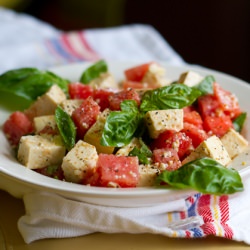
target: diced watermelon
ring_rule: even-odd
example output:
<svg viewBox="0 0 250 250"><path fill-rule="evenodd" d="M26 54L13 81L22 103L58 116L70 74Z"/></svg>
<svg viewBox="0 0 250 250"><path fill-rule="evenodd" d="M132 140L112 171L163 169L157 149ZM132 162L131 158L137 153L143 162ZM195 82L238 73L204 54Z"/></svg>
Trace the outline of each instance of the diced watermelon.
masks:
<svg viewBox="0 0 250 250"><path fill-rule="evenodd" d="M177 169L181 166L181 162L179 159L177 151L174 149L167 148L163 149L157 149L153 150L153 158L154 162L162 163L165 165L165 169L169 171L172 171Z"/></svg>
<svg viewBox="0 0 250 250"><path fill-rule="evenodd" d="M77 130L77 136L79 139L83 139L84 136L88 129L96 122L97 118L100 113L100 106L95 102L91 96L84 100L83 99L82 105L81 103L80 107L76 108L72 114L72 118L76 126Z"/></svg>
<svg viewBox="0 0 250 250"><path fill-rule="evenodd" d="M184 133L182 132L178 132L171 130L167 130L160 134L151 144L151 149L175 149L177 152L180 159L181 157L181 159L189 153L193 148L191 139Z"/></svg>
<svg viewBox="0 0 250 250"><path fill-rule="evenodd" d="M209 95L205 95L198 98L198 107L200 115L204 118L213 114L215 114L222 113L223 111L220 106L219 102L218 101L215 97L214 95L208 94Z"/></svg>
<svg viewBox="0 0 250 250"><path fill-rule="evenodd" d="M232 120L233 119L236 118L241 112L238 101L235 95L234 95L230 92L223 89L219 84L215 82L213 86L214 86L214 95L216 99L219 103L221 108L224 112L225 114L230 116Z"/></svg>
<svg viewBox="0 0 250 250"><path fill-rule="evenodd" d="M225 115L221 116L207 116L205 117L203 125L205 130L209 133L213 134L219 137L223 136L229 129L233 127L233 125L230 117Z"/></svg>
<svg viewBox="0 0 250 250"><path fill-rule="evenodd" d="M194 110L189 112L184 112L184 122L186 122L194 125L197 126L197 127L202 129L203 127L203 121L200 115L197 111Z"/></svg>
<svg viewBox="0 0 250 250"><path fill-rule="evenodd" d="M19 142L21 137L28 134L32 133L34 129L32 123L24 113L19 111L15 111L17 112L12 113L8 119L7 119L3 125L3 131L5 134L8 140L13 147L15 147L17 146Z"/></svg>
<svg viewBox="0 0 250 250"><path fill-rule="evenodd" d="M194 106L190 105L192 106L187 106L183 108L184 115L186 113L187 113L191 112L195 110Z"/></svg>
<svg viewBox="0 0 250 250"><path fill-rule="evenodd" d="M97 162L97 166L96 171L93 176L89 179L90 185L106 187L117 185L120 187L136 187L139 180L139 164L138 157L117 156L110 154L100 154Z"/></svg>
<svg viewBox="0 0 250 250"><path fill-rule="evenodd" d="M105 89L94 89L93 94L93 99L97 102L100 107L101 111L102 111L107 108L109 108L109 96L113 94L113 92Z"/></svg>
<svg viewBox="0 0 250 250"><path fill-rule="evenodd" d="M70 83L68 86L68 88L70 99L85 99L90 96L92 96L93 92L93 88L91 86L82 84L82 83L77 82L75 83Z"/></svg>
<svg viewBox="0 0 250 250"><path fill-rule="evenodd" d="M138 89L143 89L148 88L148 84L146 83L139 82L133 81L124 81L122 86L123 86L124 89L131 89L129 88Z"/></svg>
<svg viewBox="0 0 250 250"><path fill-rule="evenodd" d="M151 63L145 63L147 64L142 64L128 69L124 71L127 80L132 81L140 82L143 78L146 73L149 69L149 67Z"/></svg>
<svg viewBox="0 0 250 250"><path fill-rule="evenodd" d="M208 138L208 136L206 132L202 129L198 127L193 124L185 122L184 123L184 128L180 131L186 134L192 140L192 144L194 147L195 148L202 142L206 139Z"/></svg>
<svg viewBox="0 0 250 250"><path fill-rule="evenodd" d="M128 89L126 90L125 90L115 93L114 94L109 96L110 109L113 110L120 110L120 105L122 101L127 100L135 100L138 105L140 104L140 97L136 90L132 89Z"/></svg>

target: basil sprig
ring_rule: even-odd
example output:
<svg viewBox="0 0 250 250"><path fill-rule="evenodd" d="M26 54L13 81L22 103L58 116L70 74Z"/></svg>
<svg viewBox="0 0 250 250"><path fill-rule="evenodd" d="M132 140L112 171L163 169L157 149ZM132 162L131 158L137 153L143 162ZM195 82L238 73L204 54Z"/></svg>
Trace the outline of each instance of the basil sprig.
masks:
<svg viewBox="0 0 250 250"><path fill-rule="evenodd" d="M174 171L163 171L156 179L156 185L162 185L163 183L167 184L167 188L172 188L183 189L190 188L196 190L202 193L212 194L216 195L231 194L243 190L243 184L241 178L239 174L236 170L227 168L222 165L216 161L210 158L205 158L199 159L188 163L184 165L180 168Z"/></svg>
<svg viewBox="0 0 250 250"><path fill-rule="evenodd" d="M238 117L233 120L233 125L234 129L238 132L241 132L242 129L247 116L247 114L248 113L245 112L241 113Z"/></svg>
<svg viewBox="0 0 250 250"><path fill-rule="evenodd" d="M9 93L15 95L13 97L18 96L26 100L31 101L36 100L38 96L40 96L46 92L51 86L55 84L62 88L65 93L67 93L68 87L68 83L69 81L58 76L51 72L47 71L42 71L35 68L22 68L18 69L12 70L6 72L0 76L0 91ZM15 99L11 99L9 101L11 102Z"/></svg>
<svg viewBox="0 0 250 250"><path fill-rule="evenodd" d="M140 121L141 116L138 109L137 104L134 100L126 100L121 103L121 111L112 111L107 118L102 135L101 141L101 145L108 146L121 147L128 144L132 139Z"/></svg>
<svg viewBox="0 0 250 250"><path fill-rule="evenodd" d="M201 91L196 88L192 88L187 86L183 84L176 83L168 86L162 87L157 89L151 90L145 92L142 98L140 109L145 112L153 110L176 109L180 109L186 106L188 106L192 104L198 97L202 95Z"/></svg>
<svg viewBox="0 0 250 250"><path fill-rule="evenodd" d="M105 123L104 129L101 140L101 144L104 146L108 146L121 147L128 144L132 139L136 135L142 135L139 131L145 131L145 127L142 122L146 112L152 110L182 108L190 105L202 94L198 89L192 88L182 84L172 84L172 85L144 92L139 110L136 103L136 102L132 100L126 100L121 103L121 111L112 111L109 115Z"/></svg>
<svg viewBox="0 0 250 250"><path fill-rule="evenodd" d="M108 67L105 61L104 60L100 60L86 69L83 73L80 78L80 82L86 84L87 84L93 80L99 77L101 73L106 73L108 71Z"/></svg>
<svg viewBox="0 0 250 250"><path fill-rule="evenodd" d="M196 85L194 87L198 89L202 92L203 95L208 94L213 94L213 83L217 80L215 80L214 76L209 75L205 77L204 77L202 81Z"/></svg>
<svg viewBox="0 0 250 250"><path fill-rule="evenodd" d="M143 141L140 137L139 140L141 146L140 148L136 147L135 147L129 152L129 156L137 156L139 160L140 163L145 164L149 164L150 162L149 158L152 156L152 152L148 147Z"/></svg>
<svg viewBox="0 0 250 250"><path fill-rule="evenodd" d="M57 126L64 143L67 150L69 150L74 147L76 139L76 128L74 123L70 116L59 106L58 106L55 112L55 118Z"/></svg>

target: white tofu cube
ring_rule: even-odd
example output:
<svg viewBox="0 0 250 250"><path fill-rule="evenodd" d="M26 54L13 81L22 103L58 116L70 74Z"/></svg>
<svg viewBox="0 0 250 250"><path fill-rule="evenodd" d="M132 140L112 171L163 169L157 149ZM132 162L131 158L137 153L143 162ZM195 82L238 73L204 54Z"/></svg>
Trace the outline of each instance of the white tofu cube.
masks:
<svg viewBox="0 0 250 250"><path fill-rule="evenodd" d="M170 80L169 82L165 77L165 68L164 68L159 65L155 63L152 63L149 67L148 71L147 71L142 80L143 83L148 83L149 85L150 86L156 88L168 85L170 84Z"/></svg>
<svg viewBox="0 0 250 250"><path fill-rule="evenodd" d="M160 110L148 111L145 116L146 124L147 125L150 137L155 139L156 138L163 132L167 130L172 130L179 131L184 128L183 127L183 110L181 109L171 109L167 110Z"/></svg>
<svg viewBox="0 0 250 250"><path fill-rule="evenodd" d="M153 186L156 178L160 171L156 166L150 165L139 165L139 180L137 186L138 187L142 187Z"/></svg>
<svg viewBox="0 0 250 250"><path fill-rule="evenodd" d="M57 165L62 163L62 160L65 155L66 150L64 146L59 144L54 143L53 140L49 140L41 136L37 135L31 136L33 135L29 135L27 136L23 136L20 141L17 157L20 163L26 166L27 168L32 169L37 169L52 165Z"/></svg>
<svg viewBox="0 0 250 250"><path fill-rule="evenodd" d="M64 100L60 105L65 112L69 115L71 116L74 110L80 106L83 101L84 100L72 99L66 99L68 100Z"/></svg>
<svg viewBox="0 0 250 250"><path fill-rule="evenodd" d="M139 139L135 137L136 138L133 138L129 144L122 147L116 152L116 155L123 156L128 156L130 152L131 150L132 152L133 148L138 147L136 148L141 148L141 145Z"/></svg>
<svg viewBox="0 0 250 250"><path fill-rule="evenodd" d="M88 85L93 86L91 87L106 89L112 88L117 89L118 87L118 86L112 74L108 72L107 73L103 73L97 78L91 81Z"/></svg>
<svg viewBox="0 0 250 250"><path fill-rule="evenodd" d="M76 144L67 154L63 159L62 167L66 181L77 183L80 183L89 173L92 169L96 167L98 156L96 149L94 146L87 143L81 140L79 140Z"/></svg>
<svg viewBox="0 0 250 250"><path fill-rule="evenodd" d="M53 115L49 115L47 116L43 116L35 117L34 119L34 123L35 133L38 134L38 133L46 128L50 130L57 131L57 125L55 120L55 116Z"/></svg>
<svg viewBox="0 0 250 250"><path fill-rule="evenodd" d="M192 71L187 71L189 72L184 72L184 73L180 75L178 82L181 83L182 83L190 87L192 87L196 85L200 82L202 81L203 77L197 73Z"/></svg>
<svg viewBox="0 0 250 250"><path fill-rule="evenodd" d="M247 148L248 144L248 142L243 136L233 129L229 129L229 131L224 135L220 138L224 146L229 154L231 158L233 158L241 153Z"/></svg>
<svg viewBox="0 0 250 250"><path fill-rule="evenodd" d="M107 116L109 115L110 111L109 109L106 109L99 115L97 120L90 128L86 133L84 137L84 141L95 146L98 153L102 153L111 154L113 153L115 147L108 146L104 146L100 144L101 139L105 124Z"/></svg>
<svg viewBox="0 0 250 250"><path fill-rule="evenodd" d="M53 85L45 94L39 97L38 98L26 111L25 109L25 114L31 119L38 116L49 115L53 115L55 112L55 110L59 104L66 100L66 96L62 89L56 85Z"/></svg>
<svg viewBox="0 0 250 250"><path fill-rule="evenodd" d="M228 165L231 160L231 159L226 149L219 138L217 136L213 135L204 141L188 156L183 160L182 164L188 163L188 162L205 157L209 157L215 160L221 164L225 166Z"/></svg>

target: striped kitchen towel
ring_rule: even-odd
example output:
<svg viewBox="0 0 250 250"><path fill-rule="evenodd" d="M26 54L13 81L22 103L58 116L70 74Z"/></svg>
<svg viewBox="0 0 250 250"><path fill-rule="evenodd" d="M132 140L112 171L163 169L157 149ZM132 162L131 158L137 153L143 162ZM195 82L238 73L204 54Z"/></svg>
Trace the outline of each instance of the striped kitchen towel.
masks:
<svg viewBox="0 0 250 250"><path fill-rule="evenodd" d="M96 232L113 233L131 233L135 234L144 233L161 234L169 237L182 238L201 238L211 235L225 238L237 241L242 241L250 245L250 225L248 222L250 218L250 203L247 198L250 194L250 167L247 167L242 173L242 177L244 184L244 191L236 194L219 196L204 194L196 194L184 199L172 201L157 205L148 207L135 207L130 208L122 207L110 207L91 204L70 200L55 194L42 192L27 193L24 197L24 202L26 213L18 220L18 228L26 243L29 243L39 239L52 238L61 238L81 236Z"/></svg>
<svg viewBox="0 0 250 250"><path fill-rule="evenodd" d="M22 14L18 14L12 11L0 8L0 58L2 59L0 63L0 73L13 69L23 67L36 67L42 69L46 69L50 67L77 62L94 61L100 58L117 61L150 61L155 60L168 62L172 64L179 65L185 63L182 59L153 27L149 25L136 24L102 29L89 29L77 31L65 32L59 30L30 16Z"/></svg>

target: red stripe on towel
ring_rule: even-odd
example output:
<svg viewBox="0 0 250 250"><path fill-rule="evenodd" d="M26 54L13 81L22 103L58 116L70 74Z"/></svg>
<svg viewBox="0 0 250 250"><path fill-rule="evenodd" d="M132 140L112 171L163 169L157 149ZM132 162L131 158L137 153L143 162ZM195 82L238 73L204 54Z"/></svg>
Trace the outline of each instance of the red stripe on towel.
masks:
<svg viewBox="0 0 250 250"><path fill-rule="evenodd" d="M86 55L85 55L88 59L89 60L96 60L101 58L99 56L90 45L87 40L85 36L85 34L82 30L81 32L78 32L79 38L86 51Z"/></svg>
<svg viewBox="0 0 250 250"><path fill-rule="evenodd" d="M70 40L69 41L69 36L68 34L64 34L61 36L61 40L68 52L80 60L84 60L85 58L75 50L74 45L73 46Z"/></svg>

